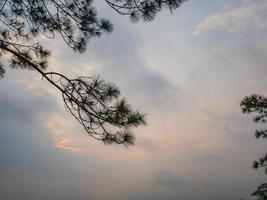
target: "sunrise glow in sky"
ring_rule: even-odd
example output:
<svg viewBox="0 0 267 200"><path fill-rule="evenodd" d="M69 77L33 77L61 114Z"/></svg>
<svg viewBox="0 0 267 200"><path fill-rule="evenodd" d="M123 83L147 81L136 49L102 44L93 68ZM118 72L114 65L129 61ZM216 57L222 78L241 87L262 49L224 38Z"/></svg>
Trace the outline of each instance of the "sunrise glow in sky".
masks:
<svg viewBox="0 0 267 200"><path fill-rule="evenodd" d="M250 195L257 185L266 181L263 170L252 170L252 161L262 155L266 150L266 140L256 140L253 133L258 126L252 120L252 116L241 114L239 103L244 96L255 93L267 95L267 34L267 0L189 0L171 14L167 11L161 12L153 22L132 24L127 17L119 16L102 1L95 0L100 15L109 18L114 24L114 31L109 35L104 35L99 39L95 38L90 41L86 52L80 55L72 51L60 38L52 40L41 38L42 44L52 51L48 70L58 71L71 77L99 75L109 82L115 83L133 107L147 114L147 125L135 129L136 145L128 148L116 145L107 146L88 137L83 129L64 108L60 93L33 71L7 70L5 77L0 82L0 199L19 200L46 200L50 199L61 200L175 200L226 200L251 199Z"/></svg>

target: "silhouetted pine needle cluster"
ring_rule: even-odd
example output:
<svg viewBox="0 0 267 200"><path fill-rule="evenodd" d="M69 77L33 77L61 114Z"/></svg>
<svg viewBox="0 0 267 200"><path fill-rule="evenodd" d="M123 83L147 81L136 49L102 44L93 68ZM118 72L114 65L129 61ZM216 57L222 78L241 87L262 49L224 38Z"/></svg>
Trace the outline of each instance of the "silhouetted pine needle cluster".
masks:
<svg viewBox="0 0 267 200"><path fill-rule="evenodd" d="M267 183L262 183L264 184L260 184L257 188L256 191L254 191L251 195L256 197L257 199L258 200L266 200L267 198Z"/></svg>
<svg viewBox="0 0 267 200"><path fill-rule="evenodd" d="M158 12L165 8L169 9L171 11L175 9L180 7L181 5L185 0L105 0L111 8L112 8L118 13L122 15L129 15L131 21L134 22L138 22L141 20L145 22L153 20Z"/></svg>
<svg viewBox="0 0 267 200"><path fill-rule="evenodd" d="M119 99L120 90L112 84L108 84L98 78L83 77L74 79L70 79L62 74L55 72L45 72L48 66L48 59L50 52L42 47L37 41L40 35L50 39L55 38L56 34L61 36L67 45L72 49L80 53L85 52L88 42L91 38L101 36L104 32L109 33L113 30L113 26L108 19L99 18L93 0L2 0L0 3L0 57L4 56L9 62L11 68L34 70L38 72L62 93L63 99L67 109L83 126L89 135L108 144L115 143L128 145L133 144L134 138L131 129L140 125L145 124L144 115L132 110L125 99ZM179 7L184 0L104 0L108 5L118 13L122 15L128 15L133 22L153 20L158 12L167 7L171 11ZM0 62L0 78L4 76L5 70ZM59 82L54 80L59 78Z"/></svg>
<svg viewBox="0 0 267 200"><path fill-rule="evenodd" d="M70 79L58 73L53 72L49 72L45 74L62 89L62 96L67 110L81 123L88 134L98 140L100 140L107 144L114 143L128 145L132 145L135 138L130 129L145 124L144 115L136 111L133 111L124 98L120 99L119 100L120 92L116 86L99 79L99 77L94 78L88 77L82 77L74 79Z"/></svg>
<svg viewBox="0 0 267 200"><path fill-rule="evenodd" d="M247 96L241 101L240 105L243 113L256 113L256 114L253 119L256 123L266 123L267 115L267 97L261 95L253 94L254 95ZM257 169L260 167L265 167L265 171L267 175L267 154L264 154L263 156L258 159L258 160L253 162L253 168ZM267 129L262 129L260 130L256 130L255 132L255 136L257 139L260 138L266 139L267 137Z"/></svg>

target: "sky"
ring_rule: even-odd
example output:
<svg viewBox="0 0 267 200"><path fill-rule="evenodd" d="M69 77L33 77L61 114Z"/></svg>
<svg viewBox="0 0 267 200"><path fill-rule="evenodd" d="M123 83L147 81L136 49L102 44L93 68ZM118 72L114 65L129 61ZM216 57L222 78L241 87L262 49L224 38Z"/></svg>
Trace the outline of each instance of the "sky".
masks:
<svg viewBox="0 0 267 200"><path fill-rule="evenodd" d="M52 51L48 70L61 72L71 77L99 75L109 82L115 83L133 107L146 114L147 125L135 129L136 145L128 148L118 145L107 146L90 138L70 114L65 111L59 92L33 71L7 70L5 77L0 82L0 199L21 200L43 200L48 199L63 200L97 200L101 199L132 200L138 199L151 200L163 199L170 200L189 200L198 199L202 200L251 199L250 195L258 185L267 181L263 170L252 170L252 162L266 151L266 141L254 139L254 131L261 126L252 121L252 115L245 115L241 113L239 104L244 96L255 93L267 94L266 64L267 60L267 0L189 0L171 14L167 11L161 12L153 22L132 24L127 17L118 15L104 3L97 1L97 7L100 15L111 19L115 28L111 35L104 35L100 38L91 40L85 53L81 55L74 52L59 38L55 40L41 39L43 45Z"/></svg>

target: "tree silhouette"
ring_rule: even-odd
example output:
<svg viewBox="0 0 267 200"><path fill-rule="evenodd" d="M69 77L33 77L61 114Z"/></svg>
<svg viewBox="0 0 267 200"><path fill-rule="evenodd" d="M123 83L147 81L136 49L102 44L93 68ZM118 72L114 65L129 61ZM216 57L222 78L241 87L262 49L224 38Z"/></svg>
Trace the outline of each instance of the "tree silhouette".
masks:
<svg viewBox="0 0 267 200"><path fill-rule="evenodd" d="M260 184L257 188L258 189L251 194L251 195L256 197L257 199L258 200L267 200L267 183L262 183L264 184Z"/></svg>
<svg viewBox="0 0 267 200"><path fill-rule="evenodd" d="M267 97L261 95L253 94L254 95L247 96L241 101L240 105L243 113L256 113L256 114L253 119L255 123L266 123L267 117ZM256 161L254 161L253 166L253 168L258 169L258 168L263 167L265 168L265 172L267 175L267 153L266 153ZM267 129L261 129L255 131L255 136L258 140L258 138L267 139Z"/></svg>
<svg viewBox="0 0 267 200"><path fill-rule="evenodd" d="M120 90L114 85L106 82L97 77L80 77L71 79L58 72L46 72L48 65L48 59L50 52L42 47L38 41L40 34L52 40L56 35L60 35L61 37L70 48L79 53L85 52L89 40L94 37L98 37L104 33L109 33L113 30L113 26L108 19L99 18L96 11L93 0L1 0L0 5L0 52L1 60L6 60L11 68L16 69L23 69L34 70L61 92L66 108L82 125L89 135L108 144L114 143L128 145L134 143L134 138L131 129L140 125L145 124L144 115L131 109L131 108L124 98L120 98ZM140 20L147 21L153 20L158 12L167 7L171 11L179 7L185 0L104 0L111 8L121 15L128 15L133 23ZM3 66L0 62L0 77L3 77L5 71Z"/></svg>

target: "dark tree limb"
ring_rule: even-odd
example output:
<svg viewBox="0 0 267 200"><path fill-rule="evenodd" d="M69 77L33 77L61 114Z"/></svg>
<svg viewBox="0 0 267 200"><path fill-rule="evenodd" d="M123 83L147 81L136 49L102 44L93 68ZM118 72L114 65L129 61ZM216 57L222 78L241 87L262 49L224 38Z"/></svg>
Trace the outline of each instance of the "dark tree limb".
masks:
<svg viewBox="0 0 267 200"><path fill-rule="evenodd" d="M61 92L64 103L66 108L84 128L89 135L96 139L108 144L114 143L128 145L133 145L135 137L132 135L131 129L140 125L145 124L144 115L131 109L131 107L127 104L125 99L119 99L120 92L115 85L106 83L98 77L94 78L90 77L81 77L74 79L70 79L60 73L54 72L44 72L37 63L32 62L29 58L24 56L21 52L16 52L10 45L0 41L0 48L18 58L18 62L31 67L39 73L48 81Z"/></svg>

